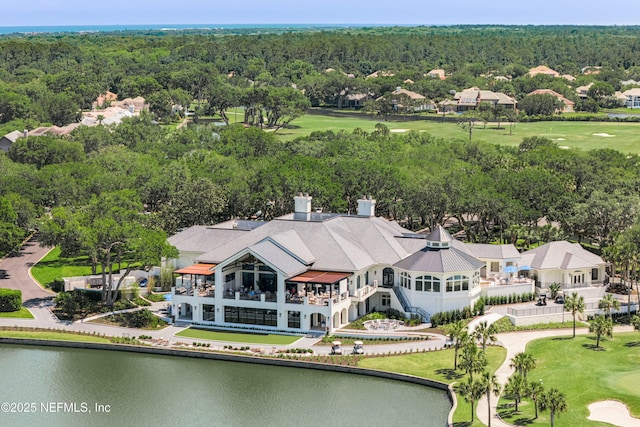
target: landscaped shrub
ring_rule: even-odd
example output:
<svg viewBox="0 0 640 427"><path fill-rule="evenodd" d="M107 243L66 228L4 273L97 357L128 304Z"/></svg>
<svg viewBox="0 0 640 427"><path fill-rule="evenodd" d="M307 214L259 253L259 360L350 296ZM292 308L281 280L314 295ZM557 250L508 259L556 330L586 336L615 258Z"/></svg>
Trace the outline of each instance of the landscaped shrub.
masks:
<svg viewBox="0 0 640 427"><path fill-rule="evenodd" d="M50 285L50 289L55 292L62 292L64 289L64 280L60 279L55 279L48 285Z"/></svg>
<svg viewBox="0 0 640 427"><path fill-rule="evenodd" d="M3 288L0 288L0 312L11 312L20 310L22 305L22 294L20 290L16 290Z"/></svg>

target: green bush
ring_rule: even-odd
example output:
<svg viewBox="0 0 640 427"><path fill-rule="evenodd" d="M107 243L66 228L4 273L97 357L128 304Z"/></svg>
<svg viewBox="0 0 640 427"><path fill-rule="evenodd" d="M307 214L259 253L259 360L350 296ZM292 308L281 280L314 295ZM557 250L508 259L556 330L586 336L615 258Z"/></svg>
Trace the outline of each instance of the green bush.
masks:
<svg viewBox="0 0 640 427"><path fill-rule="evenodd" d="M49 285L51 290L55 292L62 292L64 289L64 280L60 279L54 279Z"/></svg>
<svg viewBox="0 0 640 427"><path fill-rule="evenodd" d="M3 288L0 288L0 312L12 312L20 310L22 306L22 294L20 290L16 290Z"/></svg>

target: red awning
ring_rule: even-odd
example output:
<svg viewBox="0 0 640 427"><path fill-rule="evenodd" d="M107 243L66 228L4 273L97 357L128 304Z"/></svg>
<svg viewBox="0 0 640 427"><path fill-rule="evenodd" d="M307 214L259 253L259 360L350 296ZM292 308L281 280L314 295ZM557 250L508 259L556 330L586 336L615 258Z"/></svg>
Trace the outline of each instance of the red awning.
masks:
<svg viewBox="0 0 640 427"><path fill-rule="evenodd" d="M330 284L338 282L342 280L351 275L351 273L334 272L324 271L319 271L311 270L287 280L291 282L307 283Z"/></svg>
<svg viewBox="0 0 640 427"><path fill-rule="evenodd" d="M211 264L199 263L183 268L174 271L174 273L181 274L203 275L207 276L208 275L212 275L215 273L211 270L217 265L215 264Z"/></svg>

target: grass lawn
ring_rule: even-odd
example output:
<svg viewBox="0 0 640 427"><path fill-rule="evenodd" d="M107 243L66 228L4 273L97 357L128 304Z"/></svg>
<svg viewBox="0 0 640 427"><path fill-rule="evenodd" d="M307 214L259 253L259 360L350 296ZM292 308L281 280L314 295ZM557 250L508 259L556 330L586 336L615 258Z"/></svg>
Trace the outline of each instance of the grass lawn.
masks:
<svg viewBox="0 0 640 427"><path fill-rule="evenodd" d="M458 381L463 381L465 376L463 371L456 371L452 370L454 355L453 349L429 352L376 358L365 358L358 362L359 367L402 373L431 379L447 383ZM453 418L455 426L482 426L483 424L476 420L472 425L470 421L471 406L464 399L458 398L458 406ZM504 361L506 356L506 348L491 345L487 350L487 358L489 363L487 369L491 372L495 372Z"/></svg>
<svg viewBox="0 0 640 427"><path fill-rule="evenodd" d="M69 341L103 343L112 343L109 339L102 337L95 336L60 332L44 331L24 331L4 330L0 330L0 337L7 338L24 338L48 340Z"/></svg>
<svg viewBox="0 0 640 427"><path fill-rule="evenodd" d="M556 388L566 395L568 411L556 416L555 423L556 427L569 426L609 426L609 424L590 421L586 419L589 414L587 407L591 403L609 399L621 401L627 405L634 416L640 416L640 391L637 386L640 379L640 372L637 367L640 362L640 335L636 333L615 334L614 338L600 342L605 350L595 351L595 339L594 335L578 336L574 339L567 337L550 338L533 341L527 345L527 351L533 353L538 367L529 373L528 380L542 381L545 389ZM520 413L513 415L512 400L500 399L501 414L509 422L519 425L534 425L546 426L550 424L548 411L541 413L538 419L534 420L534 406L530 401L519 407Z"/></svg>
<svg viewBox="0 0 640 427"><path fill-rule="evenodd" d="M255 334L230 332L214 331L192 328L188 328L176 334L177 336L200 339L231 342L255 344L286 345L291 344L300 339L300 336L291 336L268 334Z"/></svg>
<svg viewBox="0 0 640 427"><path fill-rule="evenodd" d="M473 139L493 143L514 146L519 145L525 136L543 136L551 139L559 145L587 150L599 148L612 148L625 153L640 154L640 139L636 137L640 129L640 123L590 122L554 122L517 123L513 130L513 135L509 134L508 124L502 123L500 130L495 123L488 123L485 130L481 124L473 130ZM368 132L374 131L376 123L382 123L393 131L413 131L426 132L438 138L454 139L464 139L469 136L456 123L444 123L424 120L412 121L395 120L386 122L369 119L364 114L362 118L352 117L336 117L311 114L307 114L293 121L290 129L281 129L276 133L282 141L286 141L318 131L332 130L337 131L342 130L351 132L358 127Z"/></svg>
<svg viewBox="0 0 640 427"><path fill-rule="evenodd" d="M33 266L31 271L34 278L43 286L48 287L54 280L66 277L84 276L92 274L90 261L88 256L82 256L65 258L60 256L61 251L58 246L51 251L41 260L37 264ZM97 274L101 274L101 269L98 265ZM121 267L126 267L126 263L122 263ZM115 263L114 268L119 267Z"/></svg>
<svg viewBox="0 0 640 427"><path fill-rule="evenodd" d="M24 307L21 307L21 309L17 311L11 312L0 312L0 318L28 318L30 319L35 318L34 317L28 309Z"/></svg>

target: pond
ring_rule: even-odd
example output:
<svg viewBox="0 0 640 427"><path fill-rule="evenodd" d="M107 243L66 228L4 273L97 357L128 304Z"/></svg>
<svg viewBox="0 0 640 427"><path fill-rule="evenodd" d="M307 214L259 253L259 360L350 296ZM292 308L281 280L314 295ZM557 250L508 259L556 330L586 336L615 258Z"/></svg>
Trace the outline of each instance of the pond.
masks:
<svg viewBox="0 0 640 427"><path fill-rule="evenodd" d="M451 406L445 392L413 384L364 376L312 370L241 363L110 351L5 345L0 345L2 360L0 395L3 425L20 426L46 425L51 426L201 426L319 426L344 425L386 426L402 424L443 427Z"/></svg>

